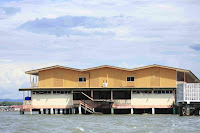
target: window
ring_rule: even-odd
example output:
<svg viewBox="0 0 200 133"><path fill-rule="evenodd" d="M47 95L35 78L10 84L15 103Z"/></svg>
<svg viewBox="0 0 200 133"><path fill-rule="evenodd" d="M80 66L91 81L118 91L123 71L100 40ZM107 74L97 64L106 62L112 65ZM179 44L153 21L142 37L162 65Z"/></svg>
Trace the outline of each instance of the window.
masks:
<svg viewBox="0 0 200 133"><path fill-rule="evenodd" d="M172 94L174 92L171 90L161 90L163 91L159 90L155 90L154 93L157 94Z"/></svg>
<svg viewBox="0 0 200 133"><path fill-rule="evenodd" d="M86 82L86 77L79 77L79 82Z"/></svg>
<svg viewBox="0 0 200 133"><path fill-rule="evenodd" d="M72 92L70 91L53 91L53 94L70 94Z"/></svg>
<svg viewBox="0 0 200 133"><path fill-rule="evenodd" d="M51 94L51 91L33 91L33 94Z"/></svg>
<svg viewBox="0 0 200 133"><path fill-rule="evenodd" d="M153 92L150 90L146 90L142 91L133 91L133 94L151 94Z"/></svg>
<svg viewBox="0 0 200 133"><path fill-rule="evenodd" d="M134 81L134 77L127 77L127 82L133 82Z"/></svg>

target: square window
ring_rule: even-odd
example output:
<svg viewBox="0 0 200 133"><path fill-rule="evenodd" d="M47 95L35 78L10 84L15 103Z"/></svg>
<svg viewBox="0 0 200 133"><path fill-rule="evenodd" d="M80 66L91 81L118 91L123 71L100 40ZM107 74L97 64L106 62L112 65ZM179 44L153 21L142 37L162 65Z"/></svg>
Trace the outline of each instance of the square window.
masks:
<svg viewBox="0 0 200 133"><path fill-rule="evenodd" d="M134 77L127 77L127 81L129 82L133 82L134 81Z"/></svg>
<svg viewBox="0 0 200 133"><path fill-rule="evenodd" d="M84 80L81 78L79 78L79 82L82 82Z"/></svg>

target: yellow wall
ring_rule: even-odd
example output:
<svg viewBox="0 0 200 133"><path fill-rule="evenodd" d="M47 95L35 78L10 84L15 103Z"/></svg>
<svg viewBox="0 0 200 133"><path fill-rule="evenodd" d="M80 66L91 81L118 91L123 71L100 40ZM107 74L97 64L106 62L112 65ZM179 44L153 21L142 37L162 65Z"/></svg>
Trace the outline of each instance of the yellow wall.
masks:
<svg viewBox="0 0 200 133"><path fill-rule="evenodd" d="M79 72L71 70L64 69L58 68L54 68L56 69L53 69L42 71L39 72L39 87L88 87L89 85L89 74L87 73ZM86 82L78 82L78 78L81 77L86 77Z"/></svg>
<svg viewBox="0 0 200 133"><path fill-rule="evenodd" d="M108 87L114 87L118 88L123 87L133 87L137 88L150 87L152 88L157 87L176 87L176 72L177 71L164 68L152 67L153 68L149 68L133 71L128 71L111 68L103 68L92 70L85 72L81 72L59 68L49 69L50 70L40 71L39 74L39 87L103 87L103 82L106 83L107 81L107 73L108 75ZM134 76L136 81L132 82L127 82L127 76ZM78 77L86 77L86 82L78 82Z"/></svg>
<svg viewBox="0 0 200 133"><path fill-rule="evenodd" d="M176 71L174 70L164 68L152 67L153 68L149 68L136 71L136 87L140 88L145 87L175 87L176 89Z"/></svg>

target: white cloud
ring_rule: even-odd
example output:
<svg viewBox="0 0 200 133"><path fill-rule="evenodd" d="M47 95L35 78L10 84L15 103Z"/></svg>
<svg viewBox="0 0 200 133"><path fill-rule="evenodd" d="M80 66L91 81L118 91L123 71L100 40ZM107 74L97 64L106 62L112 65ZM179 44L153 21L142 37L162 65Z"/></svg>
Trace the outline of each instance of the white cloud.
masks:
<svg viewBox="0 0 200 133"><path fill-rule="evenodd" d="M200 78L200 62L198 46L200 42L200 20L198 12L200 13L199 2L194 0L192 2L185 0L166 1L160 0L156 1L148 0L132 0L128 1L120 0L95 0L91 1L81 0L72 0L68 1L62 0L57 1L45 0L24 0L20 1L12 1L1 3L1 7L7 7L20 9L20 11L8 17L4 17L0 22L0 98L22 98L17 88L29 86L29 78L24 73L24 71L51 65L62 65L77 68L85 68L107 64L122 67L131 68L154 64L157 64L193 70L192 71ZM41 33L30 31L17 30L17 27L29 21L46 18L48 21L55 20L62 16L86 16L89 18L106 18L106 21L99 21L97 22L106 24L106 26L97 26L90 27L92 22L87 25L80 25L72 27L76 32L67 36L55 36L55 34L48 34L50 31ZM49 27L46 22L43 27ZM64 27L60 26L61 32ZM61 21L55 25L62 23ZM37 30L41 30L40 26ZM2 13L5 15L5 11ZM56 32L58 32L54 26Z"/></svg>
<svg viewBox="0 0 200 133"><path fill-rule="evenodd" d="M13 60L11 60L0 60L0 62L9 62Z"/></svg>

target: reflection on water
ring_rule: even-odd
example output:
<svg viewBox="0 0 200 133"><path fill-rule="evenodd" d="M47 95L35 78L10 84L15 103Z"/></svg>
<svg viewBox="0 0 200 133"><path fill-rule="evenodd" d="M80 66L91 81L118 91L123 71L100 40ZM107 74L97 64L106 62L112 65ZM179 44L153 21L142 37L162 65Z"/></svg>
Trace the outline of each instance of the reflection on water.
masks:
<svg viewBox="0 0 200 133"><path fill-rule="evenodd" d="M165 132L184 132L188 133L191 132L195 132L200 133L200 117L198 116L181 117L177 115L19 115L19 112L0 112L0 133L9 132L20 132L18 133L24 132L28 133L29 132L36 132L34 133L43 132L55 132L84 133L82 132L91 133L100 133L117 132L121 133L134 132L146 132L151 133L158 132L156 133Z"/></svg>

